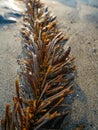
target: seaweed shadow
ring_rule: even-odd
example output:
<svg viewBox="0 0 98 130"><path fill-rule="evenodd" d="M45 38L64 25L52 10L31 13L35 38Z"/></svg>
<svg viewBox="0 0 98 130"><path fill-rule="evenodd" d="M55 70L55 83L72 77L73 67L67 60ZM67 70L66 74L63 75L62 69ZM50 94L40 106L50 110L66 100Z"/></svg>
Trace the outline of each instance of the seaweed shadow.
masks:
<svg viewBox="0 0 98 130"><path fill-rule="evenodd" d="M64 102L64 104L67 104L67 107L65 109L71 110L71 113L64 119L62 127L62 130L75 130L79 128L79 130L80 130L80 128L83 130L88 130L93 129L90 127L92 127L87 118L87 113L86 115L87 107L86 109L87 102L87 98L84 92L81 88L77 83L76 81L73 82L74 86L74 93L70 95L68 95ZM75 100L76 102L77 100L83 105L81 109L84 109L82 110L83 112L83 113L82 117L78 119L78 121L74 119L73 121L72 116L72 112L75 119L75 115L76 116L80 114L78 111L79 110L74 108L74 111L73 109L73 105L74 103L77 109L77 105L79 109L80 106L81 108L81 104L79 107L78 105L80 104L75 104ZM76 112L76 115L73 113Z"/></svg>

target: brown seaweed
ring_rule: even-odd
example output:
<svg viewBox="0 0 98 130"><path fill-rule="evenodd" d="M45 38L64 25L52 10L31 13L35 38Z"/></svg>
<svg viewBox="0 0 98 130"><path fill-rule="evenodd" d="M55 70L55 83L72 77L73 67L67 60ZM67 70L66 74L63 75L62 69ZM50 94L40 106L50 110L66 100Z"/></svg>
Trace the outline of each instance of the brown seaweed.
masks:
<svg viewBox="0 0 98 130"><path fill-rule="evenodd" d="M17 60L21 70L18 75L16 79L16 95L13 99L13 110L10 110L10 105L8 104L7 103L6 108L5 117L1 120L2 130L55 130L60 129L61 124L60 121L64 121L63 120L70 111L65 111L65 106L62 106L62 109L59 109L59 107L62 103L66 97L68 95L73 93L73 82L74 76L68 78L67 74L68 75L69 75L74 72L75 68L73 64L73 62L74 58L71 58L70 55L71 48L69 47L65 49L64 50L64 45L65 45L68 38L64 36L65 35L61 32L60 32L57 26L56 16L51 15L49 11L48 12L48 7L46 7L39 1L41 0L27 0L25 1L26 9L26 13L24 17L24 27L21 32L22 36L22 40L23 52L24 54L22 59ZM60 122L57 124L55 123Z"/></svg>

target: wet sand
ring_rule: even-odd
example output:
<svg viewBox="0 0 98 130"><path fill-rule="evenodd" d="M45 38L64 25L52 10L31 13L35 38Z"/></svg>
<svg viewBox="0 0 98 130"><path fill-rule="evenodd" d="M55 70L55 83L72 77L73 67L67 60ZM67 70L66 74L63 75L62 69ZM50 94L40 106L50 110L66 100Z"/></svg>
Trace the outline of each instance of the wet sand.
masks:
<svg viewBox="0 0 98 130"><path fill-rule="evenodd" d="M83 124L86 126L85 130L98 130L98 77L98 25L97 20L92 18L92 14L94 10L98 11L96 7L92 7L87 5L77 3L77 8L74 8L68 5L63 5L65 4L59 2L48 0L42 0L45 4L49 6L49 10L54 13L57 17L58 21L58 25L65 34L67 33L68 34L70 38L68 42L68 45L72 47L72 51L71 55L75 56L76 58L75 63L77 67L77 73L76 80L75 93L73 97L70 97L71 99L70 105L72 109L72 113L69 119L70 123L67 128L65 122L63 125L64 130L72 130L73 127L79 125L79 124ZM22 23L22 19L20 19L17 23L9 25L3 26L4 27L0 29L0 99L1 97L0 104L0 117L1 117L4 110L5 104L8 102L12 102L12 99L15 92L15 87L14 83L17 72L18 66L16 60L17 55L21 55L21 39L19 33L20 28L21 30ZM93 14L94 18L96 18L96 15L94 15Z"/></svg>
<svg viewBox="0 0 98 130"><path fill-rule="evenodd" d="M15 79L17 75L18 67L17 62L17 58L21 53L21 40L20 31L22 27L23 22L22 17L22 13L16 5L17 5L15 2L15 8L12 3L12 5L7 1L0 1L0 120L3 115L4 117L4 112L6 103L12 103L13 97L15 94ZM13 8L11 7L13 6ZM21 8L22 10L22 7Z"/></svg>
<svg viewBox="0 0 98 130"><path fill-rule="evenodd" d="M21 25L20 27L18 22L17 24L16 24L9 26L5 26L1 29L0 30L0 119L2 116L4 111L5 105L7 102L11 103L13 99L13 97L15 93L15 80L17 73L18 67L16 59L19 54L21 54L21 46L20 42L21 42L19 35L19 31L21 27Z"/></svg>

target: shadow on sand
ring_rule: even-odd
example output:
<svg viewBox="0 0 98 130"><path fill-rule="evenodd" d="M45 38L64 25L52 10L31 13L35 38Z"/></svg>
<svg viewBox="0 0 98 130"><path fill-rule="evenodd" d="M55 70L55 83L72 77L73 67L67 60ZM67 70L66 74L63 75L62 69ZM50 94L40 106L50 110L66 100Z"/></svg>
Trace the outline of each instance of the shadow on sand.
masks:
<svg viewBox="0 0 98 130"><path fill-rule="evenodd" d="M89 123L87 117L87 113L86 115L87 109L86 107L87 103L87 98L85 94L81 88L77 83L78 82L74 81L74 93L70 95L67 96L64 102L64 103L68 105L66 108L66 110L71 110L71 113L66 117L65 118L62 125L62 129L60 130L91 130L92 128L92 124ZM73 104L74 104L76 105L75 106L79 105L79 106L75 108L83 107L82 108L83 114L81 118L78 119L78 121L75 121L75 117L73 121L72 116L73 110L74 112L74 113L76 112L76 117L78 113L79 116L80 112L79 114L78 111L79 110L74 108L74 110L73 109ZM77 104L75 104L76 99L77 100L83 105L81 106L82 105ZM73 114L74 117L75 115L75 114Z"/></svg>

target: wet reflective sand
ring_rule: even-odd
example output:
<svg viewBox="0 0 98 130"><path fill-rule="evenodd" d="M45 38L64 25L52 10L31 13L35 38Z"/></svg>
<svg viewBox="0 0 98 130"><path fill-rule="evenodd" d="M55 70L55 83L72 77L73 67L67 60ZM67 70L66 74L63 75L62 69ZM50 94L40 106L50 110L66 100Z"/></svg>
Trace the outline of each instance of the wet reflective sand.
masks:
<svg viewBox="0 0 98 130"><path fill-rule="evenodd" d="M20 5L18 1L10 0L1 0L0 3L0 24L1 26L5 24L8 24L17 22L18 18L19 18L22 16L23 8L23 7L20 2Z"/></svg>

